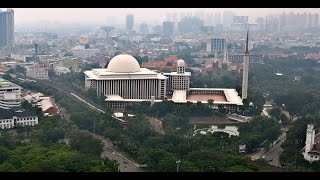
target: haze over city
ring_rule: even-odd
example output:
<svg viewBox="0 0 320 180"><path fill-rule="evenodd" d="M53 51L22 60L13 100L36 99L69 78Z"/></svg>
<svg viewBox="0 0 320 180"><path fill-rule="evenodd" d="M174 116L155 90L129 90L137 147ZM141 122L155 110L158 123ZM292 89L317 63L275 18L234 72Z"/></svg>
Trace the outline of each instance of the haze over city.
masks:
<svg viewBox="0 0 320 180"><path fill-rule="evenodd" d="M107 16L111 17L115 21L124 21L126 14L130 13L135 15L135 19L137 22L142 21L153 22L151 21L159 22L165 18L166 13L196 12L202 11L205 13L210 12L214 13L218 12L222 13L224 11L232 11L238 15L249 16L255 18L255 17L264 16L271 14L279 14L283 12L316 13L320 12L319 8L15 8L15 21L18 25L21 23L32 23L44 21L53 22L78 22L107 23Z"/></svg>
<svg viewBox="0 0 320 180"><path fill-rule="evenodd" d="M284 172L311 171L320 172L320 110L320 9L269 9L265 8L253 9L244 8L210 9L127 9L9 9L0 9L0 172L178 172Z"/></svg>

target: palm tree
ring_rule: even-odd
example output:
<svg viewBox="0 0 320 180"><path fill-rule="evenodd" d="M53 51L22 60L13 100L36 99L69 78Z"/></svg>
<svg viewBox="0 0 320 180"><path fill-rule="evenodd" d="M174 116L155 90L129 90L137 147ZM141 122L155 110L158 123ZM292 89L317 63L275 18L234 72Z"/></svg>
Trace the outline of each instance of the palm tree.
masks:
<svg viewBox="0 0 320 180"><path fill-rule="evenodd" d="M207 102L208 100L208 104L210 108L214 108L213 107L214 100L212 99L208 99Z"/></svg>

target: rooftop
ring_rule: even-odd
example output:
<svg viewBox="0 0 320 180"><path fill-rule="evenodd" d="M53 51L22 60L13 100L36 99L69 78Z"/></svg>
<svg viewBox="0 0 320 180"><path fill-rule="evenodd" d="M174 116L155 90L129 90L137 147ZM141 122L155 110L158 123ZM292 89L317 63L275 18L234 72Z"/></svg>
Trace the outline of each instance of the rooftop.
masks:
<svg viewBox="0 0 320 180"><path fill-rule="evenodd" d="M23 117L37 116L35 112L30 110L22 111L16 111L9 109L1 109L0 107L0 119L10 119L14 117L12 116Z"/></svg>
<svg viewBox="0 0 320 180"><path fill-rule="evenodd" d="M0 81L0 88L4 88L15 87L21 87L7 80L1 78Z"/></svg>

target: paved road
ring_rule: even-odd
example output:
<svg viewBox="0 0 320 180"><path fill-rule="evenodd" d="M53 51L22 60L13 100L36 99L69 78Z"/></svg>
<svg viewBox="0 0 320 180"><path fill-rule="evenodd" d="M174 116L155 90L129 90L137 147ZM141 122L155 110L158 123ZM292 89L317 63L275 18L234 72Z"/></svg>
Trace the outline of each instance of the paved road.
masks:
<svg viewBox="0 0 320 180"><path fill-rule="evenodd" d="M146 170L140 167L139 166L138 164L131 160L127 157L116 150L113 146L112 142L106 138L97 134L84 130L79 130L90 134L94 137L101 140L104 144L103 150L104 150L101 155L102 157L106 157L111 160L116 160L119 165L119 170L122 172L146 172ZM72 89L55 84L53 82L42 80L38 80L38 79L35 81L42 83L43 83L52 87L55 89L57 89L62 93L70 97L72 97L71 93L77 94L80 97L96 107L100 109L103 109L100 106L88 99L80 95ZM70 115L62 106L60 110L63 115L64 113L64 120L65 118L69 124L70 120ZM81 106L87 107L85 104L80 102ZM78 129L78 128L75 124L73 127Z"/></svg>
<svg viewBox="0 0 320 180"><path fill-rule="evenodd" d="M286 136L286 131L287 133L288 129L283 129L283 132L279 141L270 149L265 153L264 154L266 160L270 162L268 163L273 166L281 167L279 160L279 157L283 150L281 147L281 146L285 140Z"/></svg>
<svg viewBox="0 0 320 180"><path fill-rule="evenodd" d="M118 162L119 166L119 170L122 172L146 172L148 171L142 168L138 166L140 166L140 165L131 160L123 154L122 154L116 150L113 146L111 141L107 139L102 136L86 131L86 132L90 134L97 139L101 140L104 144L103 150L104 150L101 155L101 157L106 157L111 160L115 160Z"/></svg>

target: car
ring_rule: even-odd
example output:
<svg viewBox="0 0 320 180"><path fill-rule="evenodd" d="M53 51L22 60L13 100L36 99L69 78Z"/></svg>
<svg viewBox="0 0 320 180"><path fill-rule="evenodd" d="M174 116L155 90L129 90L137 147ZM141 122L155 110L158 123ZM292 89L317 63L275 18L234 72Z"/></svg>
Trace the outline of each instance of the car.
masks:
<svg viewBox="0 0 320 180"><path fill-rule="evenodd" d="M129 163L125 160L124 159L123 163L127 164Z"/></svg>

